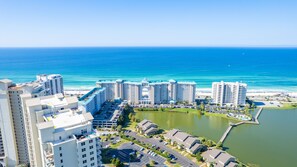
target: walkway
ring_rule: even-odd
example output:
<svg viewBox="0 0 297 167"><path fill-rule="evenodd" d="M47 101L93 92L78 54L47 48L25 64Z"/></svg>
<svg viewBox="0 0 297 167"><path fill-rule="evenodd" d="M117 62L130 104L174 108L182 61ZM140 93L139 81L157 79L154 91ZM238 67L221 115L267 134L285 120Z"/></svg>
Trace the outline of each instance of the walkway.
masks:
<svg viewBox="0 0 297 167"><path fill-rule="evenodd" d="M258 111L256 115L255 116L254 118L253 116L253 121L242 121L235 124L230 124L229 126L219 141L219 142L223 143L231 131L233 127L234 127L244 124L253 124L258 125L260 124L258 120L259 115L262 113L263 108L261 107Z"/></svg>

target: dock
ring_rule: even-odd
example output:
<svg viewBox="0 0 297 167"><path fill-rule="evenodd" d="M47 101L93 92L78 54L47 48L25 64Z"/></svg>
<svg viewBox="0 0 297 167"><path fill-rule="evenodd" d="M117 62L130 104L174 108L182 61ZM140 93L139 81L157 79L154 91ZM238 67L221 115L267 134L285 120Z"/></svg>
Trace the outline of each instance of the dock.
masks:
<svg viewBox="0 0 297 167"><path fill-rule="evenodd" d="M242 121L234 124L230 124L229 126L219 141L219 142L224 143L225 140L233 128L234 127L244 124L251 124L258 125L260 124L258 120L258 118L262 112L263 110L262 106L258 111L256 115L253 117L253 121Z"/></svg>
<svg viewBox="0 0 297 167"><path fill-rule="evenodd" d="M234 126L230 125L225 132L219 141L219 142L223 143L231 131L233 127Z"/></svg>

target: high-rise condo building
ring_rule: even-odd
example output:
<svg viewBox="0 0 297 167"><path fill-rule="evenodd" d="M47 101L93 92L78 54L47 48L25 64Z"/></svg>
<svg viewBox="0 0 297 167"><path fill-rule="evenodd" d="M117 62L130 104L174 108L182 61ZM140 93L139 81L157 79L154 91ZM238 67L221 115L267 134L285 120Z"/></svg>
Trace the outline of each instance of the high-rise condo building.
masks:
<svg viewBox="0 0 297 167"><path fill-rule="evenodd" d="M231 104L237 107L238 106L240 106L245 105L247 88L247 84L243 83L235 82L226 82L220 81L222 82L213 82L212 85L212 98L214 103L222 105L229 104Z"/></svg>
<svg viewBox="0 0 297 167"><path fill-rule="evenodd" d="M195 103L195 99L196 83L194 82L178 82L174 80L170 80L167 82L150 82L145 79L141 82L133 82L121 80L111 81L101 81L101 80L97 82L97 86L102 88L106 88L106 94L107 100L112 100L116 98L120 98L124 100L131 104L166 104L180 102L191 104Z"/></svg>
<svg viewBox="0 0 297 167"><path fill-rule="evenodd" d="M62 91L60 86L56 87L52 87L50 83L53 79L48 79L47 81L41 80L39 76L37 76L37 80L32 82L17 84L8 79L0 80L0 122L0 132L2 136L0 138L0 155L1 153L1 148L3 148L2 155L4 156L0 156L0 162L5 166L14 166L20 164L29 164L29 159L27 147L26 131L25 133L22 99L21 94L27 94L33 98L42 96L46 96L58 92ZM61 82L64 80L60 79L59 81Z"/></svg>
<svg viewBox="0 0 297 167"><path fill-rule="evenodd" d="M75 167L88 166L88 167L101 165L100 147L101 148L99 139L92 127L92 122L93 118L91 114L79 109L78 105L78 101L76 97L65 97L61 94L52 95L43 97L33 98L25 94L21 95L25 99L23 104L25 109L24 112L25 128L27 136L30 162L30 166L35 167L39 167L70 166Z"/></svg>
<svg viewBox="0 0 297 167"><path fill-rule="evenodd" d="M38 81L42 83L43 83L44 87L47 92L47 94L52 95L59 93L64 93L63 81L63 77L59 74L52 74L48 75L44 74L41 74L36 76L37 80Z"/></svg>

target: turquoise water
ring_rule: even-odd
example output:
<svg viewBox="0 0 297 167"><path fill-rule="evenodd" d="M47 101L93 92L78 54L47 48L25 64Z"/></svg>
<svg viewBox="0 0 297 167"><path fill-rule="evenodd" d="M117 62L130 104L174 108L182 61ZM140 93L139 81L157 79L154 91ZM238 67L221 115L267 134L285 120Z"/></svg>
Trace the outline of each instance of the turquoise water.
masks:
<svg viewBox="0 0 297 167"><path fill-rule="evenodd" d="M134 47L129 48L0 48L0 78L9 78L17 82L32 81L37 73L58 73L63 74L66 88L78 87L92 87L98 79L115 79L120 78L134 80L140 80L146 77L152 80L164 80L171 79L196 81L199 88L211 88L211 82L223 80L228 81L242 81L248 83L250 89L278 89L292 91L297 91L297 74L296 70L297 58L297 48L276 49L266 48L163 48L151 48Z"/></svg>

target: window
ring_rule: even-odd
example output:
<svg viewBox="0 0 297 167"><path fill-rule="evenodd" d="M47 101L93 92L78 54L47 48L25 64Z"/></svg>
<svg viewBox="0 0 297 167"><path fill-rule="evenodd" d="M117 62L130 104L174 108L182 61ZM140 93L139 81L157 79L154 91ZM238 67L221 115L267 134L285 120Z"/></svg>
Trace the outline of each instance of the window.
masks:
<svg viewBox="0 0 297 167"><path fill-rule="evenodd" d="M93 161L94 159L94 157L91 157L90 160Z"/></svg>
<svg viewBox="0 0 297 167"><path fill-rule="evenodd" d="M60 152L62 149L62 147L59 147Z"/></svg>
<svg viewBox="0 0 297 167"><path fill-rule="evenodd" d="M93 149L93 146L90 146L89 149Z"/></svg>
<svg viewBox="0 0 297 167"><path fill-rule="evenodd" d="M85 142L83 142L82 141L81 146L84 146L85 144Z"/></svg>
<svg viewBox="0 0 297 167"><path fill-rule="evenodd" d="M95 163L91 163L91 166L95 166Z"/></svg>
<svg viewBox="0 0 297 167"><path fill-rule="evenodd" d="M91 150L90 155L93 155L94 153L94 151L92 151Z"/></svg>
<svg viewBox="0 0 297 167"><path fill-rule="evenodd" d="M90 141L89 139L89 143L93 143L93 142L92 138Z"/></svg>
<svg viewBox="0 0 297 167"><path fill-rule="evenodd" d="M82 152L85 152L86 150L86 148L84 148L83 147Z"/></svg>
<svg viewBox="0 0 297 167"><path fill-rule="evenodd" d="M87 163L87 160L83 160L83 164Z"/></svg>
<svg viewBox="0 0 297 167"><path fill-rule="evenodd" d="M63 163L63 159L61 159L60 162Z"/></svg>
<svg viewBox="0 0 297 167"><path fill-rule="evenodd" d="M62 140L62 138L63 137L59 136L59 140Z"/></svg>
<svg viewBox="0 0 297 167"><path fill-rule="evenodd" d="M62 157L62 153L60 153L60 157Z"/></svg>
<svg viewBox="0 0 297 167"><path fill-rule="evenodd" d="M86 156L86 154L84 154L83 153L82 158L85 158Z"/></svg>

